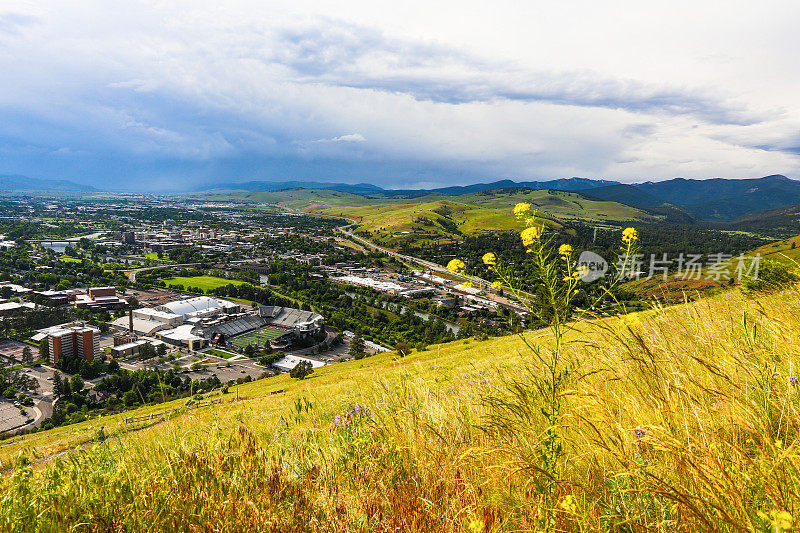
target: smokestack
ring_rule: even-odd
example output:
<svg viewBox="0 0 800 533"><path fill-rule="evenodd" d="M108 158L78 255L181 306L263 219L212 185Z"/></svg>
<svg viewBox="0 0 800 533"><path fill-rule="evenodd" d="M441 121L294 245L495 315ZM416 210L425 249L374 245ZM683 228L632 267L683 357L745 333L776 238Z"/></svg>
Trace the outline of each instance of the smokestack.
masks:
<svg viewBox="0 0 800 533"><path fill-rule="evenodd" d="M129 311L129 330L130 334L134 334L134 330L133 313L132 315L133 310L131 308Z"/></svg>

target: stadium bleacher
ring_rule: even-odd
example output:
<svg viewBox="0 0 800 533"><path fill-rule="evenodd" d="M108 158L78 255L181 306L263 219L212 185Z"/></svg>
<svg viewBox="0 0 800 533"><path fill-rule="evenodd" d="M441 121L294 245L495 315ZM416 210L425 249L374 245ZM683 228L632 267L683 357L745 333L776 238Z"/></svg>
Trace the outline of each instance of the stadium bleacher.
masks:
<svg viewBox="0 0 800 533"><path fill-rule="evenodd" d="M246 316L239 319L212 326L209 330L210 334L220 333L228 337L232 337L238 335L263 327L267 322L260 316L250 316Z"/></svg>

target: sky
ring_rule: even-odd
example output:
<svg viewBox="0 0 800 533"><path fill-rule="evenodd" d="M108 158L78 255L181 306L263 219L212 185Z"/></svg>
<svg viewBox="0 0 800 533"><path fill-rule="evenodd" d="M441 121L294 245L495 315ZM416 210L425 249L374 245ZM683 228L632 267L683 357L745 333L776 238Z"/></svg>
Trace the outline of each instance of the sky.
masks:
<svg viewBox="0 0 800 533"><path fill-rule="evenodd" d="M542 180L576 176L633 182L674 178L749 178L778 173L800 179L800 70L798 66L800 3L760 1L536 2L368 1L163 1L61 0L48 2L0 1L0 173L76 181L108 190L181 190L228 182L308 180L374 184L387 188L431 187L509 179Z"/></svg>

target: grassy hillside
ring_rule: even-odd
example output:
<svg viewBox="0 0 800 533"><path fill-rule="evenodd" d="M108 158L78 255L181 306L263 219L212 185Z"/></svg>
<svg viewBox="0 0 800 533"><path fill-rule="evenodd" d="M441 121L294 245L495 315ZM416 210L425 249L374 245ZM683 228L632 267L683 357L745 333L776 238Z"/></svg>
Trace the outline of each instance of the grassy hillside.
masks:
<svg viewBox="0 0 800 533"><path fill-rule="evenodd" d="M367 205L376 201L362 196L346 192L316 189L290 189L282 191L215 193L203 196L203 199L221 201L235 201L253 203L266 203L291 209L304 210L342 205L348 206ZM381 200L381 202L390 202L393 200Z"/></svg>
<svg viewBox="0 0 800 533"><path fill-rule="evenodd" d="M295 381L285 375L234 388L218 404L151 420L140 429L123 423L121 415L86 422L2 443L0 458L5 474L0 484L0 530L80 531L596 531L785 531L800 511L800 401L796 347L800 341L800 317L793 306L800 294L793 289L753 300L733 291L686 305L578 325L562 355L562 364L571 369L563 397L545 399L533 385L541 367L529 348L516 337L454 343L399 359L387 354L319 369L309 380ZM563 422L556 430L563 451L554 467L536 452L548 428L539 410L543 402L560 401ZM551 341L548 331L529 333L527 343L543 348ZM175 401L126 415L151 413L181 404ZM546 488L549 472L558 472L560 481L553 492ZM100 425L110 438L97 439Z"/></svg>
<svg viewBox="0 0 800 533"><path fill-rule="evenodd" d="M419 244L435 240L457 240L463 235L489 231L499 231L516 229L515 223L508 215L510 208L520 202L528 202L536 210L564 221L577 220L598 222L607 221L659 221L658 217L636 208L614 202L591 199L573 192L523 189L518 188L472 193L455 196L431 194L412 199L366 196L328 190L298 189L270 192L212 194L206 198L224 201L262 202L289 209L360 219L360 229L369 231L380 244L395 246L403 242Z"/></svg>
<svg viewBox="0 0 800 533"><path fill-rule="evenodd" d="M626 221L639 220L656 221L657 218L641 210L613 202L590 200L577 193L557 191L529 190L500 190L474 193L442 199L438 196L427 196L403 203L391 202L375 203L371 205L342 206L314 209L330 215L343 215L360 220L359 228L369 232L378 243L393 246L403 242L418 244L430 241L457 240L464 235L474 234L489 231L504 231L518 229L518 224L508 214L513 206L520 202L530 203L532 208L546 216L557 217L551 225L561 227L559 221L577 220L592 221Z"/></svg>
<svg viewBox="0 0 800 533"><path fill-rule="evenodd" d="M800 235L762 246L752 251L751 255L757 253L766 258L774 259L781 262L796 265L800 262Z"/></svg>

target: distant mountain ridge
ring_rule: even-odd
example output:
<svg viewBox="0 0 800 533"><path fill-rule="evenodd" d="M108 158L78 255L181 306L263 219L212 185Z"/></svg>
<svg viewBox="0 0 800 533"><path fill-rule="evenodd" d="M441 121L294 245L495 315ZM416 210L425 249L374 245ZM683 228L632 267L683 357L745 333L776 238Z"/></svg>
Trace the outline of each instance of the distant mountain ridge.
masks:
<svg viewBox="0 0 800 533"><path fill-rule="evenodd" d="M654 212L670 209L675 213L679 211L691 215L694 219L726 222L733 221L755 212L781 208L800 204L800 181L794 180L782 175L771 175L760 178L748 179L730 179L718 178L702 180L679 178L657 182L647 182L628 185L622 184L595 188L587 192L588 196L603 200L614 201Z"/></svg>
<svg viewBox="0 0 800 533"><path fill-rule="evenodd" d="M0 190L12 192L22 191L61 192L98 192L97 188L87 185L80 184L67 180L32 178L25 176L0 174Z"/></svg>
<svg viewBox="0 0 800 533"><path fill-rule="evenodd" d="M308 181L283 181L279 182L257 181L248 181L248 182L216 184L212 186L204 186L196 188L196 192L219 191L273 192L291 189L312 189L333 190L355 194L365 194L385 191L380 187L366 183L354 184Z"/></svg>
<svg viewBox="0 0 800 533"><path fill-rule="evenodd" d="M278 191L291 188L322 189L355 194L369 198L402 198L413 199L431 195L458 196L466 194L500 190L543 189L578 192L590 198L616 202L666 216L667 221L689 223L700 220L730 222L755 212L792 206L800 204L800 181L790 179L785 176L777 174L753 179L728 179L724 178L702 179L676 178L664 181L623 184L615 181L574 177L544 181L525 181L517 182L508 179L487 183L427 189L411 189L404 190L386 189L370 184L351 185L339 183L305 182L298 181L273 183L265 182L251 182L221 186L232 190L261 191Z"/></svg>
<svg viewBox="0 0 800 533"><path fill-rule="evenodd" d="M198 191L221 191L273 192L290 189L314 189L331 190L369 196L374 195L384 197L403 197L414 198L434 194L439 194L451 196L501 189L520 188L574 191L588 190L597 187L619 184L619 182L605 180L574 177L544 181L529 181L517 182L508 179L487 183L481 183L463 186L453 186L429 189L386 189L368 183L352 184L310 181L284 181L280 182L252 181L237 183L226 183L198 188Z"/></svg>

